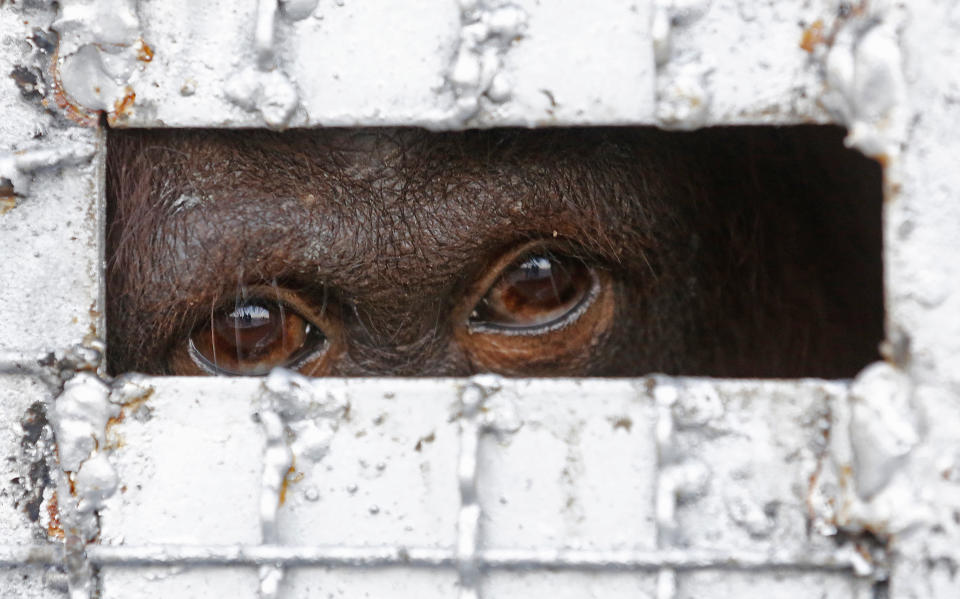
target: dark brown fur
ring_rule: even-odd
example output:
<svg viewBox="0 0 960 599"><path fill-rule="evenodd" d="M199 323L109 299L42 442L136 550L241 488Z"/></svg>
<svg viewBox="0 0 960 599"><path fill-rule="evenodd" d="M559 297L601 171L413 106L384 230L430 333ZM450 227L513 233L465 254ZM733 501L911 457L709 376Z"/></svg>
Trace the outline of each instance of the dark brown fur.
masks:
<svg viewBox="0 0 960 599"><path fill-rule="evenodd" d="M108 344L111 370L168 374L170 353L183 345L191 330L242 285L282 285L338 311L350 346L331 374L466 375L477 370L462 354L451 350L451 313L467 287L502 253L530 239L551 239L610 273L616 290L615 326L575 364L556 364L547 374L637 375L648 372L729 376L849 376L875 357L882 332L878 166L841 147L842 133L834 128L711 130L693 133L666 133L650 129L512 130L435 134L417 130L330 130L275 133L260 131L112 131L107 182L111 214L109 233ZM202 198L200 205L175 209L179 199Z"/></svg>

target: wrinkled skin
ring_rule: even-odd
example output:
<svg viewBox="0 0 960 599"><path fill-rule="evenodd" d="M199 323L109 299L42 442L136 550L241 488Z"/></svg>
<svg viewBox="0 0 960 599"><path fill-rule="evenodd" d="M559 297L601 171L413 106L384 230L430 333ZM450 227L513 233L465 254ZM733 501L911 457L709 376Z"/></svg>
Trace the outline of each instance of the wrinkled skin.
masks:
<svg viewBox="0 0 960 599"><path fill-rule="evenodd" d="M186 356L186 339L220 306L248 287L270 288L315 312L332 345L324 357L301 368L312 375L466 375L484 371L530 376L637 375L649 372L726 376L850 376L876 357L882 329L878 166L841 147L842 131L808 127L785 130L765 128L669 133L648 129L510 130L436 134L412 129L272 132L171 131L111 133L108 178L111 213L109 233L108 356L114 373L132 370L156 374L202 374ZM603 293L577 321L555 332L521 338L471 332L465 325L471 310L509 258L530 243L583 259L603 282Z"/></svg>

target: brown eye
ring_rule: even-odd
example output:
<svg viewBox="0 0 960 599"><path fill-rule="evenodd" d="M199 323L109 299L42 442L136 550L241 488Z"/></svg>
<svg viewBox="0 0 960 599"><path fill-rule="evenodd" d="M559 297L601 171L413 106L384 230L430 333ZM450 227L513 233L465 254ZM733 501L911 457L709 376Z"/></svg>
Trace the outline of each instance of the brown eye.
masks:
<svg viewBox="0 0 960 599"><path fill-rule="evenodd" d="M509 266L475 307L469 319L471 330L512 334L539 334L560 328L574 321L590 303L597 287L597 279L591 268L578 259L544 252L525 255Z"/></svg>
<svg viewBox="0 0 960 599"><path fill-rule="evenodd" d="M275 366L292 367L323 350L326 340L321 331L298 314L279 302L260 299L243 300L233 306L214 312L208 321L193 331L190 338L190 355L199 366L212 374L251 376L267 374Z"/></svg>

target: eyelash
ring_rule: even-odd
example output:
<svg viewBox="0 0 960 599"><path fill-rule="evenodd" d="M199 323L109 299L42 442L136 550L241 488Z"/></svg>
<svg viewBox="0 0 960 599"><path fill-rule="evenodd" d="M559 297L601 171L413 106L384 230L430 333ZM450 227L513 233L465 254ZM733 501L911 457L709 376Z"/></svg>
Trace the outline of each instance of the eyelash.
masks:
<svg viewBox="0 0 960 599"><path fill-rule="evenodd" d="M599 280L595 273L591 271L590 275L591 279L590 287L586 294L569 310L559 317L546 323L530 326L508 327L487 323L473 323L468 320L467 324L471 333L490 333L511 336L536 336L561 330L576 322L591 306L599 295L600 289Z"/></svg>
<svg viewBox="0 0 960 599"><path fill-rule="evenodd" d="M329 339L322 329L299 311L279 299L251 295L242 299L238 298L234 303L211 311L209 318L193 328L188 338L187 354L196 366L208 374L238 376L263 375L276 366L295 369L317 358L328 349ZM228 353L222 354L224 363L234 361L240 366L251 357L261 360L247 365L248 369L243 371L220 364L217 355L217 337L221 334L218 319L225 321L227 327L233 325L234 338L233 357ZM252 328L273 327L265 332L273 337L266 339L266 343L254 343L253 347L242 347L241 337L251 333L241 330L248 327L240 323L243 319L248 326L256 307L266 311L269 322ZM303 326L301 331L293 330L301 339L300 344L284 355L284 346L287 341L287 328L290 323ZM269 350L268 354L275 353L278 348L282 353L275 360L267 360L270 365L262 372L263 357L257 353ZM198 347L198 338L203 345L209 337L210 356ZM278 342L275 315L279 311L279 347L274 347ZM230 349L230 339L223 346Z"/></svg>
<svg viewBox="0 0 960 599"><path fill-rule="evenodd" d="M338 319L324 319L322 327L305 314L316 314L317 307L310 304L311 293L274 285L241 286L235 299L212 310L191 330L181 356L206 375L263 376L275 367L299 369L312 362L321 367L324 354L331 350L332 339L342 339ZM596 302L603 289L602 277L593 263L552 240L528 244L504 256L483 278L488 282L482 295L474 295L472 309L460 326L468 334L534 338L562 330L579 321ZM322 312L327 308L325 289ZM346 302L341 309L349 309L351 302Z"/></svg>
<svg viewBox="0 0 960 599"><path fill-rule="evenodd" d="M468 332L514 336L537 336L560 330L576 322L590 307L599 295L601 284L595 268L585 260L570 254L554 250L549 246L534 246L516 254L495 273L495 278L473 308L467 320Z"/></svg>

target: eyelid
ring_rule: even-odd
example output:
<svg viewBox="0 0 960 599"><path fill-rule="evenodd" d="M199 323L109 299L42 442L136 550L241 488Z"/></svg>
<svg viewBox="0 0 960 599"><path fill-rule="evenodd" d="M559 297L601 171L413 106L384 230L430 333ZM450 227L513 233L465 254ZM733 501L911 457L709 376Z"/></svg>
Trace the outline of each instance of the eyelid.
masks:
<svg viewBox="0 0 960 599"><path fill-rule="evenodd" d="M520 327L491 329L486 325L470 323L470 315L476 306L487 294L507 270L525 255L534 254L539 250L578 259L590 264L590 260L580 257L584 251L576 244L561 237L535 239L520 245L503 254L483 271L483 275L469 287L464 295L464 303L456 314L457 322L464 322L468 333L489 333L501 335L524 336L535 336L561 329L576 321L594 302L600 293L602 285L595 269L591 268L590 273L592 281L590 290L582 301L573 309L554 321L530 328Z"/></svg>
<svg viewBox="0 0 960 599"><path fill-rule="evenodd" d="M328 314L337 305L326 298L319 304L305 300L302 294L282 286L258 283L250 285L242 285L233 297L228 296L201 315L194 326L186 334L186 347L184 353L190 363L207 375L248 376L260 376L239 372L212 364L195 346L192 338L194 333L199 327L210 326L212 317L220 311L232 309L242 303L259 302L272 303L282 307L285 313L295 314L324 337L324 341L314 350L305 352L293 362L284 364L285 368L298 369L328 354L340 331L337 321Z"/></svg>
<svg viewBox="0 0 960 599"><path fill-rule="evenodd" d="M236 372L230 369L212 364L209 359L202 355L195 345L192 337L188 339L188 355L197 367L204 371L207 374L213 376L225 375L234 377L241 376L264 376L260 374L253 375L246 373ZM328 350L330 344L329 339L325 339L317 349L308 352L294 361L281 365L285 368L295 370L301 367L305 364L316 359Z"/></svg>
<svg viewBox="0 0 960 599"><path fill-rule="evenodd" d="M288 311L294 312L310 324L326 330L328 322L327 312L333 308L333 302L324 301L318 307L303 299L302 294L280 285L259 284L241 285L234 296L225 296L210 309L208 313L202 314L198 322L202 322L209 319L211 315L219 311L230 309L244 302L254 302L259 301L278 304Z"/></svg>
<svg viewBox="0 0 960 599"><path fill-rule="evenodd" d="M577 321L592 305L600 293L600 279L592 268L587 271L591 279L590 289L578 303L572 308L555 319L544 323L526 326L510 326L484 322L475 323L468 320L467 324L469 333L490 333L511 336L536 336L560 330Z"/></svg>

